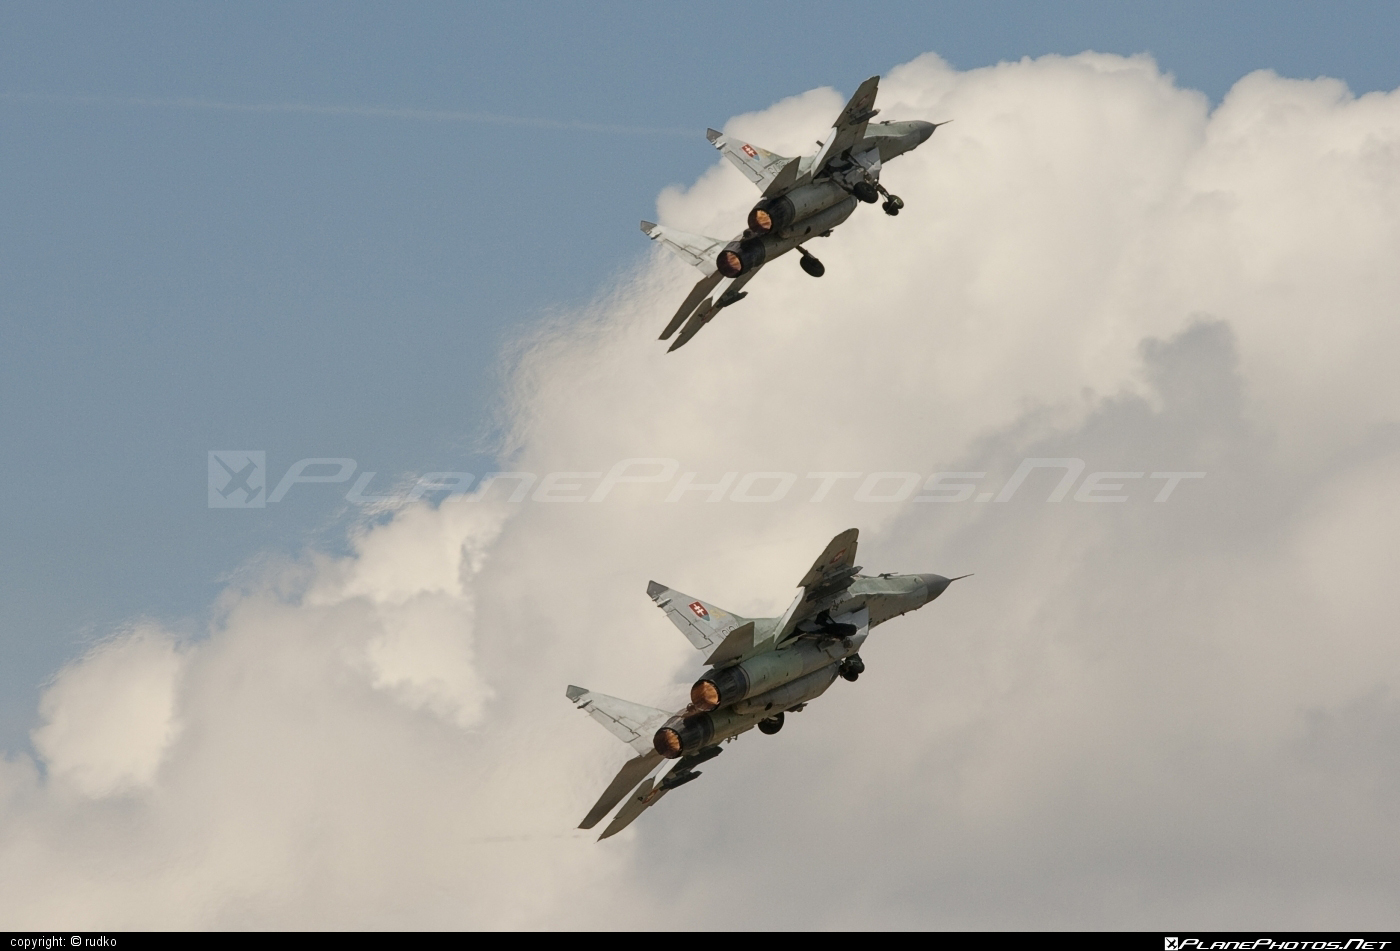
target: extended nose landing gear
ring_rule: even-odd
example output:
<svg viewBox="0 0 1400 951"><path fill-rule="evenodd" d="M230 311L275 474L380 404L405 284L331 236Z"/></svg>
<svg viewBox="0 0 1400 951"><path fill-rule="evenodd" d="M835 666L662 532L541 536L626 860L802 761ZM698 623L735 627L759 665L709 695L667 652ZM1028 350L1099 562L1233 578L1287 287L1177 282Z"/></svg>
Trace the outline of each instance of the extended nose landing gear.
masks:
<svg viewBox="0 0 1400 951"><path fill-rule="evenodd" d="M799 245L796 250L800 253L801 257L800 265L807 274L813 277L820 277L824 275L825 271L824 265L813 255L804 248Z"/></svg>
<svg viewBox="0 0 1400 951"><path fill-rule="evenodd" d="M897 216L900 210L904 207L904 203L901 198L888 192L882 185L877 184L876 187L880 193L886 197L886 201L882 203L882 208L888 216Z"/></svg>

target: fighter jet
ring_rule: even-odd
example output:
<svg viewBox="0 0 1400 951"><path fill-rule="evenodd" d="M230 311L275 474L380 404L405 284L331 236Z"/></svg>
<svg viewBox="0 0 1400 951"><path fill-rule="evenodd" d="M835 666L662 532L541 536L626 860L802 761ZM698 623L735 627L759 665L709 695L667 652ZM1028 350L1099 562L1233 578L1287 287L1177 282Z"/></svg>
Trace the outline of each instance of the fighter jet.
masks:
<svg viewBox="0 0 1400 951"><path fill-rule="evenodd" d="M708 668L691 687L689 704L672 713L569 685L565 696L635 751L579 825L591 830L620 803L624 803L599 838L607 838L619 832L670 791L701 776L696 767L723 753L720 744L755 728L770 736L783 728L785 712L798 712L826 691L838 677L854 683L866 668L859 652L872 627L919 608L940 596L954 579L934 574L863 574L855 562L858 532L854 527L836 536L799 583L800 592L781 617L746 618L652 581L647 593L694 647L705 652Z"/></svg>
<svg viewBox="0 0 1400 951"><path fill-rule="evenodd" d="M681 332L667 352L684 345L721 310L748 295L742 289L767 262L795 248L801 256L801 268L814 278L824 275L824 265L803 246L812 238L829 236L834 228L846 220L860 202L873 203L884 195L883 210L893 217L905 206L903 201L879 183L882 164L924 143L941 124L922 121L870 122L880 110L874 108L879 76L866 80L847 104L814 155L787 158L710 129L707 138L764 193L749 214L746 229L730 241L691 234L642 220L641 230L705 273L659 337L667 341L679 327ZM718 296L714 292L726 278L730 282Z"/></svg>

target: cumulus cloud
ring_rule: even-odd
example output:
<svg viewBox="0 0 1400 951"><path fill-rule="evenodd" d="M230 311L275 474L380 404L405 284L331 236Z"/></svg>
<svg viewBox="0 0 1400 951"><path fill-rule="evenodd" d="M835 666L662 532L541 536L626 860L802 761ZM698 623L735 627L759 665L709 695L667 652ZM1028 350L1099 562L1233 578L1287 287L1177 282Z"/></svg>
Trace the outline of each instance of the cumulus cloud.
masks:
<svg viewBox="0 0 1400 951"><path fill-rule="evenodd" d="M33 734L34 747L45 760L54 788L68 787L84 795L97 798L151 785L165 750L177 732L175 717L176 684L182 663L174 640L157 629L145 625L121 634L96 647L80 659L64 668L43 695L39 712L45 723Z"/></svg>
<svg viewBox="0 0 1400 951"><path fill-rule="evenodd" d="M522 342L507 401L511 469L573 472L580 488L511 504L508 485L409 507L359 535L346 558L312 555L226 594L209 636L187 641L146 628L123 635L64 669L43 699L33 761L16 753L0 764L0 910L17 927L281 926L942 927L1394 927L1400 663L1386 583L1400 565L1400 387L1390 364L1399 348L1400 101L1394 93L1352 98L1339 82L1247 75L1216 109L1142 58L1084 54L957 72L931 54L892 71L881 84L884 116L958 120L884 173L908 209L893 220L867 207L817 248L828 273L815 282L784 257L686 348L668 356L654 338L696 275L658 252L589 309ZM678 702L699 661L643 594L651 577L747 614L777 613L826 539L859 525L867 570L977 572L931 606L874 632L859 685L839 684L774 737L747 736L623 835L600 845L573 828L627 752L562 698L567 682L661 706ZM726 235L755 199L748 181L721 165L658 199L661 222ZM843 97L818 89L731 122L728 129L792 155L823 134ZM815 503L813 472L970 473L971 499L857 501L855 479ZM793 473L793 489L775 503L664 501L684 473L711 484L733 471ZM677 459L671 482L620 484L598 505L583 500L621 458ZM1035 467L1009 500L991 501L1027 459L1083 461L1063 501L1049 502L1062 470ZM1201 472L1159 503L1163 472ZM1114 472L1099 492L1081 491L1091 472Z"/></svg>

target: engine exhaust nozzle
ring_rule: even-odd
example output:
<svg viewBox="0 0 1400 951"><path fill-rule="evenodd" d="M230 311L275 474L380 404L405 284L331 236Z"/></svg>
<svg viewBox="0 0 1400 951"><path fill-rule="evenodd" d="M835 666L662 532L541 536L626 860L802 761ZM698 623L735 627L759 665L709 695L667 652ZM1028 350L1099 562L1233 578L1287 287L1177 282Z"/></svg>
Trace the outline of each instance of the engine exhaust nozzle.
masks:
<svg viewBox="0 0 1400 951"><path fill-rule="evenodd" d="M708 712L718 708L720 701L720 692L714 681L703 679L693 684L690 695L691 703L695 710L702 712Z"/></svg>
<svg viewBox="0 0 1400 951"><path fill-rule="evenodd" d="M664 726L654 735L654 747L657 752L664 757L670 759L678 758L682 752L682 741L676 730Z"/></svg>

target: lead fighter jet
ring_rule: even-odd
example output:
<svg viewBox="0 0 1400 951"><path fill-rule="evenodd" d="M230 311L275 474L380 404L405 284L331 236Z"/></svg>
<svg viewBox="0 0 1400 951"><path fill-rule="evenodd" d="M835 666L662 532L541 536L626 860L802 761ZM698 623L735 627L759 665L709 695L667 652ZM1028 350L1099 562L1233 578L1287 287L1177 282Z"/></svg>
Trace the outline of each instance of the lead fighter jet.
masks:
<svg viewBox="0 0 1400 951"><path fill-rule="evenodd" d="M879 76L865 80L842 111L816 154L797 158L784 157L710 129L707 138L764 193L748 215L747 229L728 242L641 221L641 230L705 273L661 334L662 341L681 331L667 352L681 347L721 310L746 296L742 288L767 262L795 248L800 253L802 270L815 278L824 275L824 265L802 245L814 237L824 237L850 216L859 202L873 203L884 195L883 211L894 217L905 203L879 183L882 164L924 143L941 123L914 121L872 123ZM717 297L714 292L726 278L731 282Z"/></svg>
<svg viewBox="0 0 1400 951"><path fill-rule="evenodd" d="M866 668L858 652L872 627L919 608L938 597L955 580L934 574L883 574L867 577L855 563L858 530L851 528L835 537L800 583L801 591L781 618L744 618L653 581L647 592L695 648L706 652L709 669L692 685L689 704L674 714L569 685L565 696L635 750L579 826L589 830L626 799L599 839L615 835L671 790L700 777L695 767L721 754L720 741L731 740L755 727L768 736L782 729L785 712L798 712L828 689L838 676L853 683Z"/></svg>

